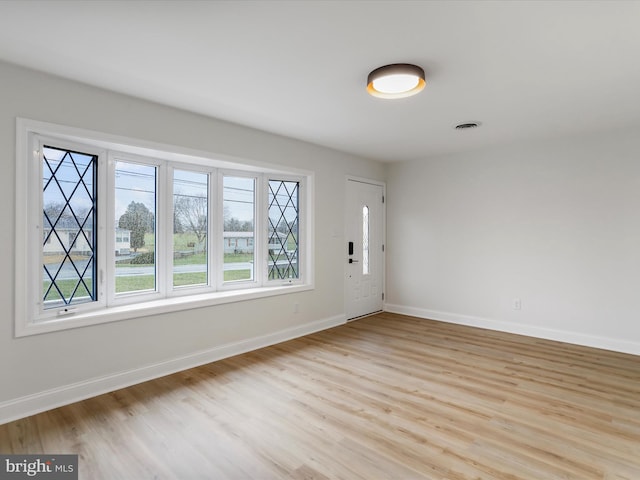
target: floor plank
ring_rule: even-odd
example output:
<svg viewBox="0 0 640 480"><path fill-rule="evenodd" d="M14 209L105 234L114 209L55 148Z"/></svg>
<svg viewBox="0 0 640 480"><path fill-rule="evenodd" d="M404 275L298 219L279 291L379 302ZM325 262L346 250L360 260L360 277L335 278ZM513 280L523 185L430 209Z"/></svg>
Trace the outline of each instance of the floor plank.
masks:
<svg viewBox="0 0 640 480"><path fill-rule="evenodd" d="M81 479L326 479L535 480L572 479L640 480L640 357L636 356L392 314L381 313L333 329L117 391L0 426L0 453L79 453Z"/></svg>

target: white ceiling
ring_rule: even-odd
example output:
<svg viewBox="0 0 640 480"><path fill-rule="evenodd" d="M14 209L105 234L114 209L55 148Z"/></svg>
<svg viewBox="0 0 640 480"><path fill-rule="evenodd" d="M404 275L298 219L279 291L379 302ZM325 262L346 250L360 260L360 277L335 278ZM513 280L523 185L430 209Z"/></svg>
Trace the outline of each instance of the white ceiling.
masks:
<svg viewBox="0 0 640 480"><path fill-rule="evenodd" d="M386 162L405 160L533 138L540 139L640 123L640 1L227 1L4 1L0 1L0 59L131 95ZM417 96L395 101L369 97L364 88L370 70L388 63L415 63L426 69L427 87ZM454 125L471 121L482 122L481 128L456 132Z"/></svg>

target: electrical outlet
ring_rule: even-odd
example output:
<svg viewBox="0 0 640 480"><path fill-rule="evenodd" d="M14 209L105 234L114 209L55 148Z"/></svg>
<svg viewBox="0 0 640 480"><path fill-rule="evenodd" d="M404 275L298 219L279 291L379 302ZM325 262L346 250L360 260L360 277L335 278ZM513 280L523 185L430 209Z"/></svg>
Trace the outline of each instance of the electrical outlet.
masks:
<svg viewBox="0 0 640 480"><path fill-rule="evenodd" d="M515 310L521 310L522 308L522 303L520 298L514 298L512 301L512 308Z"/></svg>

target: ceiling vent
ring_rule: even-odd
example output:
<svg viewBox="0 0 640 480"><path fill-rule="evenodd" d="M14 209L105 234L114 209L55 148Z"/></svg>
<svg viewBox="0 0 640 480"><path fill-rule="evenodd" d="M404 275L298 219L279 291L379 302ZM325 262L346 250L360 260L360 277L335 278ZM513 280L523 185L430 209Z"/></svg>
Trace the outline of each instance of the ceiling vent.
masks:
<svg viewBox="0 0 640 480"><path fill-rule="evenodd" d="M459 124L455 126L455 129L459 130L470 129L475 128L479 126L479 123L473 122L469 122L471 123L465 123Z"/></svg>

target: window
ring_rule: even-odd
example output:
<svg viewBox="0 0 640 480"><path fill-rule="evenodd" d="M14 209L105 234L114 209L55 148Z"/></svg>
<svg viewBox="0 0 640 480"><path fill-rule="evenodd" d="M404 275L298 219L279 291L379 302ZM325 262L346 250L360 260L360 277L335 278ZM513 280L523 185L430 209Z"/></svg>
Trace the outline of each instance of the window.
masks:
<svg viewBox="0 0 640 480"><path fill-rule="evenodd" d="M173 270L172 274L174 287L198 286L204 286L208 284L209 273L208 269L209 193L209 174L206 173L175 169L173 175L173 234L172 238Z"/></svg>
<svg viewBox="0 0 640 480"><path fill-rule="evenodd" d="M299 205L298 201L300 182L269 179L269 189L269 219L268 224L269 232L268 279L299 279L299 265L298 261L299 245Z"/></svg>
<svg viewBox="0 0 640 480"><path fill-rule="evenodd" d="M309 212L303 208L310 205L312 176L307 173L275 173L266 168L237 163L237 170L229 170L232 161L190 156L180 152L142 146L129 139L116 142L99 134L20 119L18 125L17 181L19 185L16 202L16 237L19 247L16 274L16 332L18 336L178 310L291 292L312 288L312 273ZM122 307L135 304L135 309Z"/></svg>
<svg viewBox="0 0 640 480"><path fill-rule="evenodd" d="M41 251L42 255L41 301L44 309L50 309L90 302L97 300L95 241L96 178L97 156L67 149L41 145L41 175L42 229L45 233Z"/></svg>
<svg viewBox="0 0 640 480"><path fill-rule="evenodd" d="M126 258L119 256L114 259L115 273L115 294L122 295L137 292L156 291L156 233L156 196L157 166L153 165L127 162L119 160L115 162L115 189L114 193L115 207L115 220L116 228L129 235L128 254Z"/></svg>
<svg viewBox="0 0 640 480"><path fill-rule="evenodd" d="M224 282L232 282L253 281L255 277L255 267L253 242L254 236L256 192L256 179L251 177L223 175L223 235L225 240L223 253L223 276Z"/></svg>

